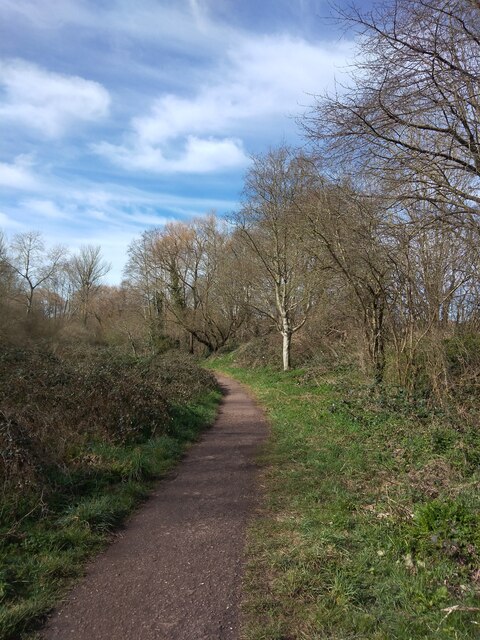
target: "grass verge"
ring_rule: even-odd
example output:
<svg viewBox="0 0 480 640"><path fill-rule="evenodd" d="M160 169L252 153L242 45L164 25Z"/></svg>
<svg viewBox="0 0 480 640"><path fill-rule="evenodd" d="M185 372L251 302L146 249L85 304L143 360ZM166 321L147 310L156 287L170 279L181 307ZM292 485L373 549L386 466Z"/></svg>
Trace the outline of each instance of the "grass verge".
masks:
<svg viewBox="0 0 480 640"><path fill-rule="evenodd" d="M86 560L106 545L111 537L111 533L149 492L155 481L167 473L178 461L190 442L196 439L201 430L213 423L221 394L213 391L196 401L173 407L167 434L133 445L99 442L90 444L88 452L82 451L83 460L88 459L88 465L83 464L75 471L55 467L49 470L49 484L55 488L20 519L12 523L8 512L0 512L0 639L5 640L18 640L29 638L75 578L82 574Z"/></svg>
<svg viewBox="0 0 480 640"><path fill-rule="evenodd" d="M264 510L250 527L246 587L244 639L251 640L353 640L472 639L480 636L480 581L479 556L480 546L479 489L480 433L453 427L439 415L414 416L387 406L378 400L358 401L354 390L341 386L333 375L327 380L310 380L301 370L283 374L264 369L254 371L236 368L228 356L213 362L211 366L250 386L266 409L272 425L272 436L264 454L266 495Z"/></svg>

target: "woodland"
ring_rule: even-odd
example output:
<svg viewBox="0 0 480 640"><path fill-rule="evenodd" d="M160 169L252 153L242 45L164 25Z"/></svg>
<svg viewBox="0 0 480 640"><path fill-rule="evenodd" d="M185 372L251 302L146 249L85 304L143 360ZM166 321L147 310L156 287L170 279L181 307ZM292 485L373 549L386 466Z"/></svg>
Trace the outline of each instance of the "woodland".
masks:
<svg viewBox="0 0 480 640"><path fill-rule="evenodd" d="M405 423L432 445L432 456L421 461L422 477L409 504L434 504L424 534L432 543L425 553L431 562L450 562L455 576L432 606L440 616L419 626L380 632L375 624L354 637L388 638L427 637L474 638L470 618L478 609L480 543L478 505L480 337L480 7L474 0L392 0L369 12L353 9L339 13L339 20L358 35L359 50L348 82L329 95L318 96L299 122L304 142L299 148L280 144L252 157L238 209L226 216L208 215L147 230L129 246L122 284L113 286L104 283L109 267L98 246L85 246L72 255L63 247L52 247L35 231L0 240L0 468L8 544L17 545L22 519L57 510L48 503L76 473L88 485L95 469L110 460L109 474L126 474L132 483L142 472L113 461L113 447L148 442L156 434L173 437L165 425L180 411L193 411L192 402L216 391L213 377L194 363L200 359L228 371L268 371L278 379L293 380L314 387L335 380L330 411L388 413L403 421L387 438L403 438L395 451L405 451ZM274 615L261 631L251 621L249 638L312 637L314 626L298 636L298 627L270 628ZM17 599L20 588L6 569L4 592ZM4 628L17 630L25 618L15 612ZM466 612L458 625L448 629L458 610ZM260 607L250 606L250 617L258 620ZM102 449L91 450L91 441L103 442ZM98 389L112 389L108 402ZM358 619L347 632L360 629ZM115 413L105 417L114 400ZM98 534L93 516L89 527ZM79 434L71 424L82 424Z"/></svg>

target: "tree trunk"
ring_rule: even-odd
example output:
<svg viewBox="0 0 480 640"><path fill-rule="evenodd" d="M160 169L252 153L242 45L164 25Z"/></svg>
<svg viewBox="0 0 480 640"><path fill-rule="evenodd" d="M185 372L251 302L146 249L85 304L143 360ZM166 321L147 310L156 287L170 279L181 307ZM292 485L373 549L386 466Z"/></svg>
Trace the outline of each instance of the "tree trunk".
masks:
<svg viewBox="0 0 480 640"><path fill-rule="evenodd" d="M372 329L371 327L372 339L372 355L374 370L375 385L382 385L384 376L385 366L385 355L384 332L384 305L382 300L375 300L373 306Z"/></svg>
<svg viewBox="0 0 480 640"><path fill-rule="evenodd" d="M292 334L290 330L285 330L287 331L282 331L283 343L283 370L287 372L290 368L291 364L290 359L291 361L291 342Z"/></svg>
<svg viewBox="0 0 480 640"><path fill-rule="evenodd" d="M190 354L194 354L194 336L190 331L189 333L189 352Z"/></svg>
<svg viewBox="0 0 480 640"><path fill-rule="evenodd" d="M27 308L26 313L28 317L32 313L33 303L34 289L32 288L31 287L27 295Z"/></svg>

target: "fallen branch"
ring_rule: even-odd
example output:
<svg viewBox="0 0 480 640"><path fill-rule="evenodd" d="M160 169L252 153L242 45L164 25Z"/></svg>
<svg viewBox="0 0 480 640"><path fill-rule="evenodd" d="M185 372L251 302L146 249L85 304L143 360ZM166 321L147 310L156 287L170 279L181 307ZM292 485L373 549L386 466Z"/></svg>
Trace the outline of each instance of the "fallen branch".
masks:
<svg viewBox="0 0 480 640"><path fill-rule="evenodd" d="M437 632L451 613L458 611L467 612L480 612L480 607L471 607L459 605L454 605L449 607L444 608L440 611L447 613L442 619L437 628Z"/></svg>
<svg viewBox="0 0 480 640"><path fill-rule="evenodd" d="M447 616L456 611L471 612L480 612L480 607L470 607L459 605L456 605L442 609L442 612L446 612Z"/></svg>

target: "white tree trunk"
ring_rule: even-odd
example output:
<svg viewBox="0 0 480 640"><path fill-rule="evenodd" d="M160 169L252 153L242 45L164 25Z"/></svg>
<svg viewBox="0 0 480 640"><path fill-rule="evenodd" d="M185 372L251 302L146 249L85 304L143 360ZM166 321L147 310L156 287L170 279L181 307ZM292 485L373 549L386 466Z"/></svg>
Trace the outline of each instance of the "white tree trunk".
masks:
<svg viewBox="0 0 480 640"><path fill-rule="evenodd" d="M282 331L283 343L283 370L287 372L290 368L290 361L291 339L291 330Z"/></svg>

